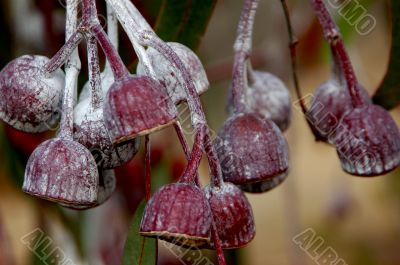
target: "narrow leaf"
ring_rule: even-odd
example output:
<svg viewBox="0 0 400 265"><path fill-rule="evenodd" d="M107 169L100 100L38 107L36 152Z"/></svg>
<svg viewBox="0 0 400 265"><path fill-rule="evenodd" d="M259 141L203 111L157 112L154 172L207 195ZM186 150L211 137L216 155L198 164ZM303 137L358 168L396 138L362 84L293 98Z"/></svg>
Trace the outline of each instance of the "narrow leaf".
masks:
<svg viewBox="0 0 400 265"><path fill-rule="evenodd" d="M382 106L387 109L391 109L397 106L400 102L400 77L399 73L400 69L400 1L396 0L392 0L390 9L392 18L392 44L388 69L383 81L379 87L376 93L373 98L373 102L377 104Z"/></svg>
<svg viewBox="0 0 400 265"><path fill-rule="evenodd" d="M139 205L134 215L125 245L123 254L122 265L155 265L157 261L157 250L156 252L157 244L157 239L153 238L144 237L139 234L140 222L145 208L146 202L142 201Z"/></svg>
<svg viewBox="0 0 400 265"><path fill-rule="evenodd" d="M163 40L179 42L187 46L192 49L196 49L200 42L202 37L204 34L213 11L217 0L164 0L161 6L160 14L155 27L157 33Z"/></svg>

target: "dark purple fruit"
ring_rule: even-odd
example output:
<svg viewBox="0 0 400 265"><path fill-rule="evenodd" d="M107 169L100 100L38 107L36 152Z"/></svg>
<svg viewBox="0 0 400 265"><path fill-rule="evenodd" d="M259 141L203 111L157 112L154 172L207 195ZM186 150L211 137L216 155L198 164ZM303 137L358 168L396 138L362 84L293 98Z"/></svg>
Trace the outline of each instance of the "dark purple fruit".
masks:
<svg viewBox="0 0 400 265"><path fill-rule="evenodd" d="M272 120L283 132L287 129L290 123L291 113L291 99L290 94L285 84L277 77L271 73L260 71L253 71L249 79L249 87L246 91L247 105L252 112L256 112L260 114L264 117Z"/></svg>
<svg viewBox="0 0 400 265"><path fill-rule="evenodd" d="M345 87L341 86L336 79L330 79L319 86L314 94L314 98L307 114L307 118L315 130L317 140L331 143L335 136L335 131L345 113L353 109L353 107L349 93ZM365 100L369 101L368 93L359 85L361 94Z"/></svg>
<svg viewBox="0 0 400 265"><path fill-rule="evenodd" d="M207 186L205 189L206 196L210 204L211 209L221 243L221 247L225 249L231 249L244 247L246 245L255 237L255 224L252 209L250 204L243 192L236 186L230 183L225 183L218 187Z"/></svg>
<svg viewBox="0 0 400 265"><path fill-rule="evenodd" d="M158 80L162 85L166 87L169 95L174 103L177 104L183 101L186 101L187 96L184 88L182 85L182 79L177 69L169 63L169 61L159 52L152 48L148 48L146 52ZM209 82L203 66L201 62L195 53L187 47L179 43L173 42L166 43L170 46L182 61L184 65L188 70L194 83L197 93L200 95L206 91L209 86ZM137 67L137 75L147 75L144 67L142 63L139 63Z"/></svg>
<svg viewBox="0 0 400 265"><path fill-rule="evenodd" d="M384 174L398 167L400 163L400 133L396 124L390 115L384 109L379 106L371 104L366 105L354 109L345 114L336 132L336 137L334 141L341 163L343 169L350 174L361 176L374 176Z"/></svg>
<svg viewBox="0 0 400 265"><path fill-rule="evenodd" d="M105 123L114 144L128 141L139 136L148 134L161 129L175 122L177 117L177 110L167 93L165 87L161 85L158 81L146 76L131 76L115 82L107 93L107 98L104 105L104 111Z"/></svg>
<svg viewBox="0 0 400 265"><path fill-rule="evenodd" d="M98 172L95 161L90 152L85 147L78 143L73 141L62 139L53 139L46 141L37 147L30 157L27 164L23 186L23 191L37 197L48 200L57 202L72 207L90 207L96 204L97 200L99 180Z"/></svg>
<svg viewBox="0 0 400 265"><path fill-rule="evenodd" d="M210 244L211 214L210 206L202 190L194 185L183 183L169 184L163 187L155 193L148 203L141 221L140 234L144 236L155 237L185 247L204 247Z"/></svg>
<svg viewBox="0 0 400 265"><path fill-rule="evenodd" d="M288 146L281 132L276 124L256 113L241 113L230 117L218 133L219 137L218 142L216 142L218 156L221 162L224 180L239 185L241 189L250 192L264 192L271 188L271 181L278 179L282 179L288 174Z"/></svg>
<svg viewBox="0 0 400 265"><path fill-rule="evenodd" d="M120 166L130 160L137 152L139 148L139 139L137 138L130 141L119 144L115 146L113 145L108 131L104 123L103 110L102 108L92 108L89 98L82 101L75 107L74 116L74 139L89 149L94 157L99 168L106 169L111 169Z"/></svg>
<svg viewBox="0 0 400 265"><path fill-rule="evenodd" d="M44 66L49 60L47 57L35 55L24 55L12 61L4 67L0 74L0 118L7 123L17 129L27 132L33 133L46 131L57 123L59 117L58 112L63 93L64 81L64 75L63 71L59 69L51 73L45 73Z"/></svg>

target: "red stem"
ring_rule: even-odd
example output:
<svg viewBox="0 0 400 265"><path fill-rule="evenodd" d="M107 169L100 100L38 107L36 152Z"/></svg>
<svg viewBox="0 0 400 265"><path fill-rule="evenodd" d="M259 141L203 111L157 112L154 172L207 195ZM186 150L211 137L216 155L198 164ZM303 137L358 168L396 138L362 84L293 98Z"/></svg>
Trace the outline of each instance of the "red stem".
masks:
<svg viewBox="0 0 400 265"><path fill-rule="evenodd" d="M160 39L152 32L145 31L140 34L140 39L142 43L155 49L160 53L178 69L181 74L184 81L182 85L185 89L187 96L188 105L191 113L192 122L193 126L196 131L196 140L198 135L200 135L200 140L196 141L187 167L185 171L190 172L195 168L196 172L201 159L204 136L207 141L211 139L209 130L201 103L192 79L188 71L179 57L170 46L169 46ZM214 147L211 142L206 149L207 157L213 157L209 161L212 177L212 185L220 186L223 182L221 167Z"/></svg>
<svg viewBox="0 0 400 265"><path fill-rule="evenodd" d="M129 73L123 62L116 49L111 42L106 33L100 24L97 17L96 4L95 0L82 0L83 18L82 24L87 28L89 28L96 37L100 45L109 62L115 77L115 79L120 80L124 78L129 75Z"/></svg>
<svg viewBox="0 0 400 265"><path fill-rule="evenodd" d="M96 38L93 36L88 36L87 43L88 62L89 74L89 80L91 95L91 106L95 109L101 108L103 100L102 90L101 85L100 66L99 65L98 50Z"/></svg>
<svg viewBox="0 0 400 265"><path fill-rule="evenodd" d="M121 58L116 50L110 41L107 35L99 23L91 27L91 30L96 37L101 47L109 62L115 78L116 80L120 80L124 78L129 75L129 73Z"/></svg>
<svg viewBox="0 0 400 265"><path fill-rule="evenodd" d="M236 112L243 112L246 110L245 95L244 93L248 86L247 73L247 62L250 58L252 42L252 35L255 15L258 6L259 0L245 0L243 5L239 23L237 31L237 35L236 40L234 46L235 55L233 69L232 74L233 78L232 83L232 88L231 90L234 107Z"/></svg>
<svg viewBox="0 0 400 265"><path fill-rule="evenodd" d="M145 136L145 196L147 202L150 199L151 195L151 152L150 135L148 134L146 135Z"/></svg>
<svg viewBox="0 0 400 265"><path fill-rule="evenodd" d="M281 0L282 7L284 12L289 39L290 56L291 60L292 76L294 84L296 94L303 114L307 117L308 115L308 111L304 101L304 98L302 94L297 73L297 58L296 47L298 43L297 39L294 36L293 29L290 17L288 6L286 0ZM306 117L306 121L310 129L315 137L315 140L318 141L322 140L320 135L317 129L313 125L311 121Z"/></svg>
<svg viewBox="0 0 400 265"><path fill-rule="evenodd" d="M334 21L330 15L323 1L324 0L311 0L314 9L322 27L326 39L329 43L334 54L340 62L340 67L341 71L344 75L352 102L353 106L356 107L362 106L367 103L360 94L360 88L359 90L357 79L350 60L341 37L338 29Z"/></svg>
<svg viewBox="0 0 400 265"><path fill-rule="evenodd" d="M224 257L224 253L222 248L221 243L216 227L214 219L214 217L212 221L211 234L212 238L217 255L217 257L219 265L226 265L226 262Z"/></svg>
<svg viewBox="0 0 400 265"><path fill-rule="evenodd" d="M180 182L190 183L195 182L198 174L198 168L200 164L203 152L202 140L204 137L204 129L205 128L201 127L200 128L196 130L195 138L191 154L186 167L180 179Z"/></svg>
<svg viewBox="0 0 400 265"><path fill-rule="evenodd" d="M184 152L185 156L188 162L190 159L190 152L188 143L185 136L181 125L179 121L178 121L174 123L174 127L179 140ZM199 176L197 172L196 171L195 184L199 187L200 187Z"/></svg>
<svg viewBox="0 0 400 265"><path fill-rule="evenodd" d="M79 32L75 31L68 39L64 45L60 49L51 59L45 66L45 71L49 73L53 72L59 68L65 63L67 59L83 39L83 35Z"/></svg>

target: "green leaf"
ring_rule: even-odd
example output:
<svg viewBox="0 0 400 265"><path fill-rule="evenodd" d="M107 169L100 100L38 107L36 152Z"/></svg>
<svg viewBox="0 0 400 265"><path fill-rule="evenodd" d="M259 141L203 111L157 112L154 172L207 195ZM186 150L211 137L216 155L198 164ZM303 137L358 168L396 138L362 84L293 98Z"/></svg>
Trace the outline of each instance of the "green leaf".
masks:
<svg viewBox="0 0 400 265"><path fill-rule="evenodd" d="M202 37L204 34L213 11L217 0L164 0L162 4L159 16L155 26L156 33L165 41L173 41L181 43L192 49L196 49L200 42Z"/></svg>
<svg viewBox="0 0 400 265"><path fill-rule="evenodd" d="M400 102L400 78L399 74L400 68L400 1L396 0L392 0L390 9L392 17L392 44L388 69L383 81L382 82L373 98L373 102L377 104L382 106L387 109L391 109L397 106Z"/></svg>
<svg viewBox="0 0 400 265"><path fill-rule="evenodd" d="M144 237L139 234L140 222L145 208L146 202L142 201L139 205L137 209L133 218L127 239L125 243L124 251L123 256L122 265L155 265L157 262L157 239L153 238Z"/></svg>

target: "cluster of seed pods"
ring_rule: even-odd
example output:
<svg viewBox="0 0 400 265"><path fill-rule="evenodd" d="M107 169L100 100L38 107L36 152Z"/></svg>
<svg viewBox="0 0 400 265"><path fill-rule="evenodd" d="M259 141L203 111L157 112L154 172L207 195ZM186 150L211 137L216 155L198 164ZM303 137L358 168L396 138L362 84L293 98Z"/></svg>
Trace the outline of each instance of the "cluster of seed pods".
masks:
<svg viewBox="0 0 400 265"><path fill-rule="evenodd" d="M235 54L228 108L230 112L216 139L212 139L199 98L208 89L209 83L202 64L194 52L180 43L164 43L154 32L130 0L108 0L108 34L101 28L94 0L82 0L82 15L79 19L77 9L78 0L67 0L66 43L52 59L41 56L22 56L9 63L0 73L0 93L5 96L0 99L0 118L17 129L32 133L41 132L54 127L61 115L60 128L57 137L43 143L35 149L27 163L23 190L31 195L56 202L66 207L83 210L94 207L106 201L115 190L115 175L113 169L127 162L137 153L141 136L146 136L146 151L150 134L168 126L174 126L188 162L178 182L163 186L149 198L141 223L140 232L142 236L155 237L184 247L217 249L219 264L225 264L222 249L241 248L255 237L255 224L251 205L243 192L260 193L273 189L285 180L289 169L288 146L282 132L288 128L291 117L291 101L289 92L282 81L271 73L252 70L250 59L254 18L260 0L244 0L234 48ZM334 76L318 89L311 107L307 114L319 139L336 145L344 170L355 175L381 175L398 167L400 162L400 132L387 111L371 103L366 92L357 81L337 31L321 0L312 0L313 5L324 27L325 34L331 45L334 58ZM117 30L119 20L131 41L139 60L136 74L129 73L117 52L118 39ZM76 100L77 77L81 69L77 46L82 40L86 39L89 79ZM194 145L190 150L179 121L178 104L188 104L191 114L191 121L195 132ZM197 170L204 153L208 159L211 180L209 185L201 187ZM101 73L98 55L98 43L108 59ZM321 116L321 104L335 119ZM65 73L59 68L65 64Z"/></svg>
<svg viewBox="0 0 400 265"><path fill-rule="evenodd" d="M323 28L324 34L331 47L333 62L333 73L331 79L323 83L316 91L310 107L305 114L312 128L317 140L329 143L335 146L343 169L347 173L358 176L378 176L389 172L400 166L400 132L395 122L388 112L381 107L373 104L363 86L358 82L341 38L339 31L322 0L312 0L311 2Z"/></svg>

